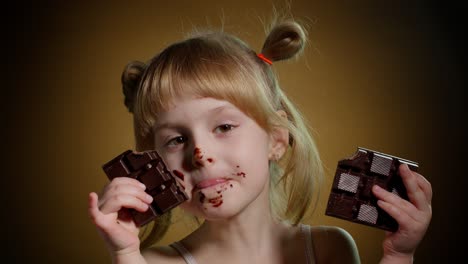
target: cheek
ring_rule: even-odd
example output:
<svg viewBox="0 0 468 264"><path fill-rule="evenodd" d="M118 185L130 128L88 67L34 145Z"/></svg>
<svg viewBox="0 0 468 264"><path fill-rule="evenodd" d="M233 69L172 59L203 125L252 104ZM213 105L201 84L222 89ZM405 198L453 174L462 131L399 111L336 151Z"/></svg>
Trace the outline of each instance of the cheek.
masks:
<svg viewBox="0 0 468 264"><path fill-rule="evenodd" d="M179 207L183 210L189 213L194 213L196 206L196 205L193 195L192 197L192 193L187 193L188 197L188 200L181 204Z"/></svg>
<svg viewBox="0 0 468 264"><path fill-rule="evenodd" d="M173 167L178 167L176 166L180 158L176 155L162 151L161 150L160 154L167 164L168 166Z"/></svg>
<svg viewBox="0 0 468 264"><path fill-rule="evenodd" d="M238 146L238 151L236 155L233 159L237 159L239 164L238 170L247 173L256 173L265 172L265 165L268 170L268 157L269 151L267 143L263 142L259 143L251 142L246 143L248 144L243 144Z"/></svg>
<svg viewBox="0 0 468 264"><path fill-rule="evenodd" d="M173 172L175 176L182 180L187 180L184 172L185 170L182 165L184 165L182 163L183 157L180 157L183 155L179 155L174 153L169 153L159 152L159 153L164 161L169 171Z"/></svg>
<svg viewBox="0 0 468 264"><path fill-rule="evenodd" d="M255 156L255 159L250 161L258 160L264 156L268 156L269 144L268 136L265 132L258 129L252 133L252 129L245 131L231 142L229 144L231 148L224 150L228 153L235 153L243 157L247 157L250 159Z"/></svg>

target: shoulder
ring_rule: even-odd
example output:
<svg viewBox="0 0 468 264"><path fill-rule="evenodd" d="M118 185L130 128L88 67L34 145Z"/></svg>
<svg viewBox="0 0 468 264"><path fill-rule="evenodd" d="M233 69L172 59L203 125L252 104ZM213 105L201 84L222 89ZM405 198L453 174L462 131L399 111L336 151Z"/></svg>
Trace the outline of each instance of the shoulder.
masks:
<svg viewBox="0 0 468 264"><path fill-rule="evenodd" d="M318 263L360 263L359 253L355 242L352 236L347 231L342 228L334 226L317 226L311 228L311 232L316 259Z"/></svg>
<svg viewBox="0 0 468 264"><path fill-rule="evenodd" d="M148 263L162 263L181 264L185 264L185 261L183 259L176 250L169 246L161 246L157 247L153 247L142 250L142 254L145 259Z"/></svg>

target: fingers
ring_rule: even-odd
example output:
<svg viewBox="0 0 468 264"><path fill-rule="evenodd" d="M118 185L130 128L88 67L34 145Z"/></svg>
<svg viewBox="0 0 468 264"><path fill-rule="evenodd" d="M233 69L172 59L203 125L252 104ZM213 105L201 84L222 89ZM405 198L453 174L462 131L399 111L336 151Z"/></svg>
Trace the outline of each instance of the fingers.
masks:
<svg viewBox="0 0 468 264"><path fill-rule="evenodd" d="M387 202L382 200L378 200L377 203L380 208L381 208L396 220L399 224L404 226L407 225L413 221L415 220L404 210L402 210L402 208L398 206L396 206L390 202Z"/></svg>
<svg viewBox="0 0 468 264"><path fill-rule="evenodd" d="M411 217L415 214L410 212L418 211L414 205L398 196L390 192L389 192L377 185L374 185L372 190L375 196L379 199L378 202L379 206L382 205L385 207L380 206L383 209L398 221L397 217L404 214L406 216Z"/></svg>
<svg viewBox="0 0 468 264"><path fill-rule="evenodd" d="M431 209L432 189L430 183L421 175L410 170L406 164L402 164L399 168L401 176L407 190L409 201L406 200L376 185L374 186L372 190L374 194L379 200L378 205L396 220L400 225L407 226L414 226L414 224L424 226L431 219Z"/></svg>
<svg viewBox="0 0 468 264"><path fill-rule="evenodd" d="M140 199L139 198L132 195L128 195L120 194L121 195L116 195L111 197L104 202L100 209L103 214L107 214L117 212L121 209L124 208L129 208L134 209L140 212L144 212L148 209L149 205L145 202Z"/></svg>
<svg viewBox="0 0 468 264"><path fill-rule="evenodd" d="M432 192L432 187L429 181L421 175L415 172L414 174L418 175L417 176L417 181L419 186L423 191L426 196L426 198L429 203L430 204L432 200L433 193Z"/></svg>
<svg viewBox="0 0 468 264"><path fill-rule="evenodd" d="M153 199L150 195L145 192L145 185L141 183L134 179L124 177L120 177L112 180L110 184L104 188L103 194L99 200L98 205L99 211L104 214L114 213L118 211L123 208L129 208L134 209L141 212L145 212L148 208Z"/></svg>
<svg viewBox="0 0 468 264"><path fill-rule="evenodd" d="M115 178L105 187L103 191L106 192L108 189L113 188L120 186L132 186L136 188L140 188L144 190L146 189L146 186L142 183L135 179L127 177L118 177L116 178Z"/></svg>
<svg viewBox="0 0 468 264"><path fill-rule="evenodd" d="M399 168L400 175L407 190L408 197L411 202L415 206L420 210L424 210L425 211L430 210L430 201L432 197L432 193L431 188L429 182L425 183L426 180L419 174L410 170L407 164L402 164Z"/></svg>
<svg viewBox="0 0 468 264"><path fill-rule="evenodd" d="M388 233L384 242L384 246L387 252L396 252L413 254L417 246L423 237L430 222L432 214L431 209L432 189L430 183L421 175L410 170L407 164L402 164L399 168L400 175L407 190L408 201L399 196L377 186L373 186L372 190L374 194L378 199L378 206L386 212L398 222L399 226L398 231L392 233Z"/></svg>
<svg viewBox="0 0 468 264"><path fill-rule="evenodd" d="M413 233L418 233L423 231L427 225L427 218L426 214L422 213L413 205L409 202L401 198L396 195L385 190L381 188L376 185L373 189L376 195L380 200L377 201L378 206L386 212L398 222L400 229L405 230L409 230Z"/></svg>

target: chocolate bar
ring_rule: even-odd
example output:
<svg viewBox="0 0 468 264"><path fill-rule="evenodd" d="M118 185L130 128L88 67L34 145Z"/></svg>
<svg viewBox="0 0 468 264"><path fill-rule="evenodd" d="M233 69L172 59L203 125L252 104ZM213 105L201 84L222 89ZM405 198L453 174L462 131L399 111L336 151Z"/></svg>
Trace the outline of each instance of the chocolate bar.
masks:
<svg viewBox="0 0 468 264"><path fill-rule="evenodd" d="M380 208L377 204L377 199L372 192L372 186L377 185L407 200L408 200L407 192L401 177L400 178L398 167L403 163L407 164L412 171L417 171L418 167L418 163L364 148L358 147L357 151L353 156L339 161L337 167L326 210L326 215L394 232L398 229L398 224L395 219Z"/></svg>
<svg viewBox="0 0 468 264"><path fill-rule="evenodd" d="M188 199L186 194L178 185L174 177L168 169L160 156L156 151L136 152L127 150L102 166L103 169L109 179L111 180L117 177L128 177L136 179L146 185L146 192L153 197L153 201L146 212L142 213L132 209L131 211L135 223L139 226L143 226L147 224L157 217L169 211Z"/></svg>

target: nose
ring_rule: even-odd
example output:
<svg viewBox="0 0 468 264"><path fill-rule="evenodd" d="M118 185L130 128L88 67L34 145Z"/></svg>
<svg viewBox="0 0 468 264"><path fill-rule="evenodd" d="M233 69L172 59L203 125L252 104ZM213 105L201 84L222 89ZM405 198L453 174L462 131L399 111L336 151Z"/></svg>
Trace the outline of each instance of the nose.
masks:
<svg viewBox="0 0 468 264"><path fill-rule="evenodd" d="M204 167L205 165L205 163L204 156L200 147L195 147L193 151L192 158L192 165L195 167Z"/></svg>
<svg viewBox="0 0 468 264"><path fill-rule="evenodd" d="M200 147L195 147L193 151L192 160L192 164L195 168L199 168L207 166L209 164L213 163L214 161L213 157L207 156L207 153Z"/></svg>

